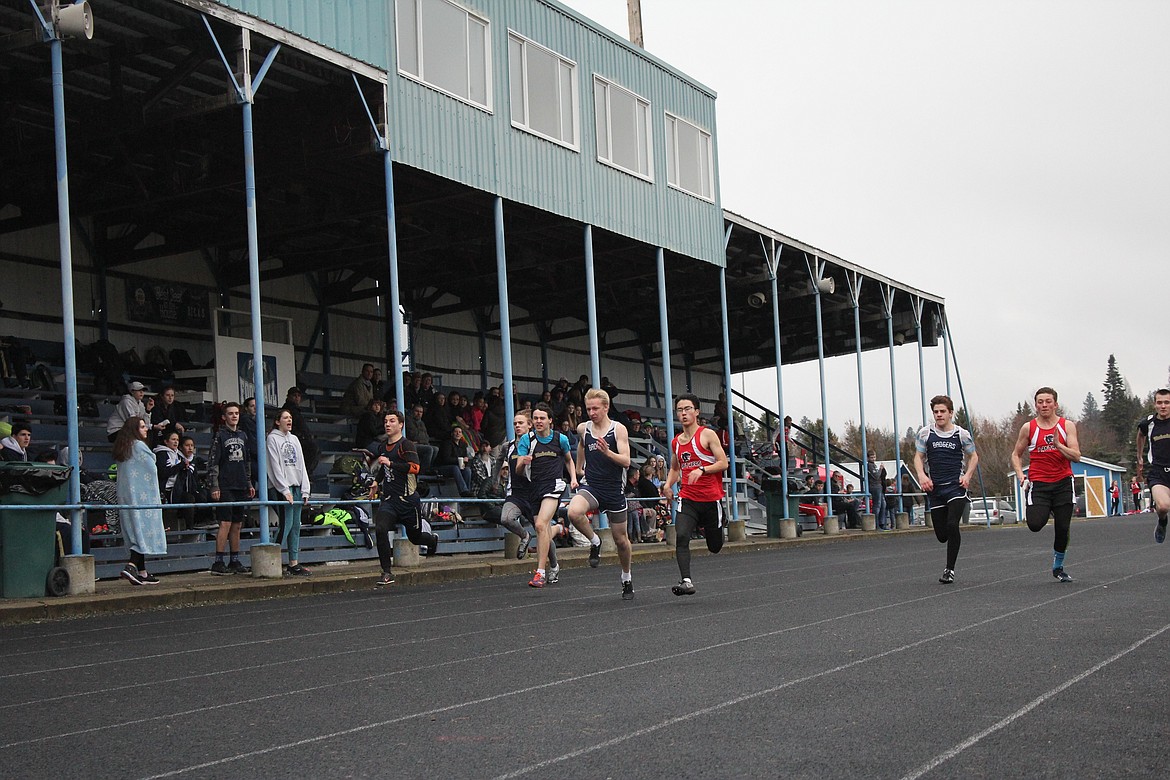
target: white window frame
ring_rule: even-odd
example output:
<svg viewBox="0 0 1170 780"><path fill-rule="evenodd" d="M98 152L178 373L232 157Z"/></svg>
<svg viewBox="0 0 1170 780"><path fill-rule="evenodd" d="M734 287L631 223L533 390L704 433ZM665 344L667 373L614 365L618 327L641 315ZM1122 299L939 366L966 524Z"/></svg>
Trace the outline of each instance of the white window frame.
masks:
<svg viewBox="0 0 1170 780"><path fill-rule="evenodd" d="M652 118L652 106L649 100L607 78L594 74L593 78L594 88L594 108L596 112L596 88L599 84L606 89L605 124L607 154L603 155L600 148L600 137L597 141L597 158L599 162L649 182L654 183L654 164ZM646 131L642 146L646 161L646 173L631 169L612 159L613 136L612 125L612 113L610 95L613 90L618 90L636 101L644 118Z"/></svg>
<svg viewBox="0 0 1170 780"><path fill-rule="evenodd" d="M581 135L580 120L579 80L577 63L553 50L540 44L509 28L509 99L514 107L516 100L521 100L521 110L523 118L519 122L512 116L511 121L512 126L575 151L580 151L580 139ZM531 126L529 107L529 76L528 55L529 47L535 47L558 61L558 82L559 114L563 117L565 95L560 94L560 68L567 67L571 74L569 89L571 93L568 97L570 105L573 141L567 141L540 131ZM523 83L520 95L512 94L511 87L511 45L513 41L521 45L521 60L519 64Z"/></svg>
<svg viewBox="0 0 1170 780"><path fill-rule="evenodd" d="M714 169L713 141L711 133L697 124L669 111L664 111L665 119L665 137L667 160L667 176L668 186L708 202L714 203L715 184ZM686 124L699 134L700 141L705 147L707 167L705 181L711 195L690 190L680 183L679 148L677 128L678 123Z"/></svg>
<svg viewBox="0 0 1170 780"><path fill-rule="evenodd" d="M394 0L396 31L396 70L401 76L417 82L476 108L493 114L493 85L491 24L487 17L452 0ZM462 95L427 80L425 72L425 41L422 33L423 19L423 7L429 3L443 3L463 13L465 17L464 40L468 64L466 79L467 95ZM403 29L399 22L399 5L403 3L409 3L413 6L415 22L413 34L417 50L418 74L402 68L399 39ZM483 68L485 92L485 102L481 103L471 97L472 69L472 54L467 32L471 23L477 23L483 27Z"/></svg>

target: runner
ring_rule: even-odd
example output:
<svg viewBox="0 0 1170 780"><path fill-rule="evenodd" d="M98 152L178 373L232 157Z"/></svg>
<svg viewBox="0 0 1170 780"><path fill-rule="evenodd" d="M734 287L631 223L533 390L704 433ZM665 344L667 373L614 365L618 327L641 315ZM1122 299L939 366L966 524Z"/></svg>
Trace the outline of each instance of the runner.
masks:
<svg viewBox="0 0 1170 780"><path fill-rule="evenodd" d="M682 429L671 444L672 457L670 469L660 491L664 497L671 498L673 486L678 483L680 488L676 521L676 558L680 572L680 582L671 589L675 595L694 595L695 589L690 574L690 538L698 528L702 528L710 552L718 554L724 543L722 501L724 494L721 475L728 467L728 460L715 431L697 424L700 401L694 394L683 394L676 399L675 407Z"/></svg>
<svg viewBox="0 0 1170 780"><path fill-rule="evenodd" d="M1144 476L1150 489L1152 502L1158 516L1155 532L1155 542L1161 543L1165 542L1168 516L1170 512L1170 389L1162 388L1155 392L1155 413L1147 416L1138 426L1137 443L1136 474L1139 485Z"/></svg>
<svg viewBox="0 0 1170 780"><path fill-rule="evenodd" d="M565 490L564 478L567 468L572 490L578 488L569 440L562 434L551 430L552 413L548 404L541 402L535 406L533 413L533 432L518 440L514 468L524 470L531 483L530 502L536 511L535 522L537 534L538 566L529 583L529 587L542 588L550 581L546 576L551 538L550 522L556 513Z"/></svg>
<svg viewBox="0 0 1170 780"><path fill-rule="evenodd" d="M605 390L593 388L585 393L585 409L590 421L578 425L577 477L584 477L568 508L568 518L583 534L587 528L594 540L590 553L590 566L595 567L600 563L600 542L588 519L588 512L605 511L621 565L622 600L634 599L631 570L632 551L627 528L627 504L624 492L626 470L630 464L630 451L627 428L609 418L610 398Z"/></svg>
<svg viewBox="0 0 1170 780"><path fill-rule="evenodd" d="M520 540L517 550L517 559L523 560L528 554L532 536L528 532L525 526L532 526L534 513L531 507L531 481L516 464L518 443L527 436L532 427L532 422L527 412L517 413L514 419L514 441L508 442L504 456L504 466L509 472L507 493L500 514L499 524L518 536ZM558 581L560 568L557 561L555 544L550 540L548 555L547 583L551 584Z"/></svg>
<svg viewBox="0 0 1170 780"><path fill-rule="evenodd" d="M1013 469L1026 497L1026 518L1029 529L1034 532L1042 531L1052 515L1055 532L1052 576L1062 583L1072 582L1072 578L1064 569L1064 561L1069 541L1071 520L1075 505L1075 494L1070 462L1079 461L1081 456L1075 423L1059 416L1057 412L1057 392L1049 387L1043 387L1036 391L1034 399L1037 416L1021 427L1011 458ZM1021 459L1026 450L1029 454L1028 475L1024 473Z"/></svg>
<svg viewBox="0 0 1170 780"><path fill-rule="evenodd" d="M966 429L953 424L954 409L952 398L940 394L930 400L934 424L920 428L915 440L914 464L921 487L928 494L934 531L939 542L947 544L947 562L939 583L952 584L955 580L955 567L961 543L960 522L969 500L967 491L978 462L978 455L971 435ZM966 470L963 469L964 454L969 455ZM929 463L929 477L923 467Z"/></svg>
<svg viewBox="0 0 1170 780"><path fill-rule="evenodd" d="M421 514L421 502L417 490L417 475L420 471L419 458L413 443L403 436L404 416L398 409L387 412L384 420L385 442L371 442L367 450L374 459L370 474L378 480L370 486L369 497L381 499L374 516L376 541L382 572L377 584L384 587L393 583L391 533L397 525L403 525L412 544L427 547L426 557L436 555L439 540L436 534L428 532Z"/></svg>

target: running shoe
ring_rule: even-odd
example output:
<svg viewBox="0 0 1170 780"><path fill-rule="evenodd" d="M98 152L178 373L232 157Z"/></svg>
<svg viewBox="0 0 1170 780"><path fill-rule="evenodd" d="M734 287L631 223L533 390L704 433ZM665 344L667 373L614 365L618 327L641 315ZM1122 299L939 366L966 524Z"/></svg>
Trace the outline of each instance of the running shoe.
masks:
<svg viewBox="0 0 1170 780"><path fill-rule="evenodd" d="M621 596L622 600L633 600L635 595L632 583L632 580L622 582L622 591Z"/></svg>
<svg viewBox="0 0 1170 780"><path fill-rule="evenodd" d="M210 574L225 576L231 573L225 563L221 560L217 560L210 566Z"/></svg>
<svg viewBox="0 0 1170 780"><path fill-rule="evenodd" d="M160 584L161 580L153 575L143 572L139 572L139 584L148 585L155 585Z"/></svg>
<svg viewBox="0 0 1170 780"><path fill-rule="evenodd" d="M528 584L530 587L537 588L543 588L547 581L545 576L538 572L535 572Z"/></svg>
<svg viewBox="0 0 1170 780"><path fill-rule="evenodd" d="M531 540L531 535L526 532L520 538L519 546L517 547L516 558L521 561L527 557Z"/></svg>
<svg viewBox="0 0 1170 780"><path fill-rule="evenodd" d="M600 543L590 546L589 559L589 564L591 568L598 568L600 561L601 545Z"/></svg>
<svg viewBox="0 0 1170 780"><path fill-rule="evenodd" d="M551 584L559 582L559 576L560 568L559 565L550 567L547 574L546 583Z"/></svg>
<svg viewBox="0 0 1170 780"><path fill-rule="evenodd" d="M439 538L436 534L432 534L432 540L428 543L425 557L431 558L436 554L439 543Z"/></svg>
<svg viewBox="0 0 1170 780"><path fill-rule="evenodd" d="M288 571L291 576L296 576L301 577L310 576L311 571L299 563L289 567Z"/></svg>
<svg viewBox="0 0 1170 780"><path fill-rule="evenodd" d="M1069 583L1073 582L1073 579L1062 567L1052 570L1052 576L1062 583Z"/></svg>
<svg viewBox="0 0 1170 780"><path fill-rule="evenodd" d="M949 569L944 569L943 574L939 577L939 582L943 584L953 584L955 580L955 574L953 570Z"/></svg>
<svg viewBox="0 0 1170 780"><path fill-rule="evenodd" d="M1156 543L1162 544L1165 540L1166 536L1167 525L1163 523L1159 522L1156 526L1154 538Z"/></svg>
<svg viewBox="0 0 1170 780"><path fill-rule="evenodd" d="M128 563L121 572L120 576L135 585L142 585L143 583L142 578L136 566L132 563Z"/></svg>
<svg viewBox="0 0 1170 780"><path fill-rule="evenodd" d="M238 560L232 560L227 566L228 573L233 574L248 574L248 569Z"/></svg>
<svg viewBox="0 0 1170 780"><path fill-rule="evenodd" d="M690 578L685 578L671 588L672 593L677 596L688 595L694 595L696 591L694 586Z"/></svg>
<svg viewBox="0 0 1170 780"><path fill-rule="evenodd" d="M383 572L380 578L375 583L377 587L387 586L396 582L391 572Z"/></svg>

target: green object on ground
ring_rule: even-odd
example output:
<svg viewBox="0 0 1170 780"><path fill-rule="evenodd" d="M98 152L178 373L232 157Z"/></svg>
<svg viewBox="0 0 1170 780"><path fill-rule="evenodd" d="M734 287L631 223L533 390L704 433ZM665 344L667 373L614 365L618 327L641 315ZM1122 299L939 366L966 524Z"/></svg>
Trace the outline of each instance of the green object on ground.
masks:
<svg viewBox="0 0 1170 780"><path fill-rule="evenodd" d="M56 550L56 509L4 511L3 505L50 505L67 503L70 467L26 462L0 462L0 598L27 598L45 596L48 573L54 566Z"/></svg>

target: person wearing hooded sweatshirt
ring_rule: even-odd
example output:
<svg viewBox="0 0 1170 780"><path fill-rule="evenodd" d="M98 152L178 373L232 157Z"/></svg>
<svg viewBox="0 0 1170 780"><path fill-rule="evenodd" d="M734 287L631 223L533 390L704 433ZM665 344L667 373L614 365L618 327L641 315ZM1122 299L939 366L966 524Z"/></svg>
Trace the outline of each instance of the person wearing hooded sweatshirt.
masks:
<svg viewBox="0 0 1170 780"><path fill-rule="evenodd" d="M299 563L299 544L302 506L310 500L310 481L301 444L297 436L291 433L293 418L288 409L282 409L274 423L274 427L267 437L267 466L270 500L286 502L277 508L280 517L279 544L287 542L289 574L293 576L308 576L311 572Z"/></svg>
<svg viewBox="0 0 1170 780"><path fill-rule="evenodd" d="M28 449L31 442L31 428L28 423L18 422L12 425L11 434L0 441L0 461L29 461Z"/></svg>

